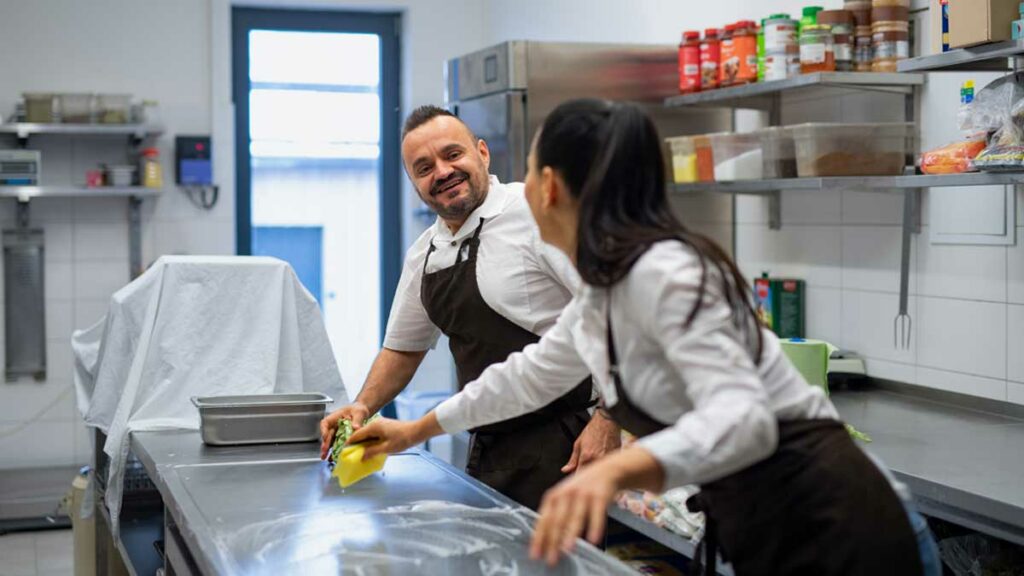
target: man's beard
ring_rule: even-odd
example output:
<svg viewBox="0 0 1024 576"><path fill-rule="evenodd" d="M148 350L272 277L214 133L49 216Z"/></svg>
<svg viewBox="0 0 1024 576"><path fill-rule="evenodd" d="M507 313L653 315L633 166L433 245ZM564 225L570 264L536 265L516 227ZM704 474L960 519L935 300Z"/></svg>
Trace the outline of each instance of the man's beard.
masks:
<svg viewBox="0 0 1024 576"><path fill-rule="evenodd" d="M478 186L473 181L469 174L463 171L456 171L442 181L435 182L430 191L427 202L430 207L444 220L459 220L464 219L483 203L485 195L485 190ZM450 203L445 204L434 199L439 194L445 194L440 190L456 180L465 180L467 187L466 195Z"/></svg>

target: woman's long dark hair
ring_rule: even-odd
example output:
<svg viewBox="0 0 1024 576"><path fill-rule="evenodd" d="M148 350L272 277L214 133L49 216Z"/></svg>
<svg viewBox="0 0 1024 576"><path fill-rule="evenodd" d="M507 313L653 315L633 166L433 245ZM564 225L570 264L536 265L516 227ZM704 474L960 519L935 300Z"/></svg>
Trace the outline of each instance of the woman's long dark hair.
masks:
<svg viewBox="0 0 1024 576"><path fill-rule="evenodd" d="M535 158L538 169L548 166L561 175L573 196L579 200L577 267L583 280L590 285L610 287L626 276L638 259L655 243L663 240L676 239L689 246L698 256L702 270L696 302L685 320L688 328L700 312L707 290L709 266L718 273L712 276L721 281L721 291L733 314L733 321L742 333L756 341L752 354L756 364L760 360L763 342L748 283L729 255L710 238L687 229L673 214L668 203L661 141L654 125L645 113L635 105L592 99L579 99L562 103L546 118L537 141Z"/></svg>

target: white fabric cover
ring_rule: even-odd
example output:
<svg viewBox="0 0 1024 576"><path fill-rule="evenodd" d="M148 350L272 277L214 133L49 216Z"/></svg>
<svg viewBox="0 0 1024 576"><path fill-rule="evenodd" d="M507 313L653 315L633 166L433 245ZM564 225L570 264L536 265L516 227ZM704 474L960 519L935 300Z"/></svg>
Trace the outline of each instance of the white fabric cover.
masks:
<svg viewBox="0 0 1024 576"><path fill-rule="evenodd" d="M107 434L105 450L110 459L106 500L117 532L125 463L129 454L129 432L171 429L199 429L199 413L189 400L193 396L306 392L323 392L334 399L336 405L349 403L317 303L286 262L270 257L169 256L160 258L148 271L113 295L107 315L94 326L74 333L75 379L78 406L87 426L99 428Z"/></svg>

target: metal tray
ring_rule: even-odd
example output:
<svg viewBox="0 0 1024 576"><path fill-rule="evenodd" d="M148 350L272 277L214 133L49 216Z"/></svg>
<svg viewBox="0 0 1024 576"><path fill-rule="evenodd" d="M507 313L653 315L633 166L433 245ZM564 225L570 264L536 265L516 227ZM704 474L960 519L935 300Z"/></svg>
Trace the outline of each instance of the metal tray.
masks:
<svg viewBox="0 0 1024 576"><path fill-rule="evenodd" d="M231 445L303 442L320 440L319 422L324 417L327 405L334 401L322 393L299 393L294 394L239 395L229 396L191 397L192 403L198 408L201 420L201 435L204 443L211 445Z"/></svg>

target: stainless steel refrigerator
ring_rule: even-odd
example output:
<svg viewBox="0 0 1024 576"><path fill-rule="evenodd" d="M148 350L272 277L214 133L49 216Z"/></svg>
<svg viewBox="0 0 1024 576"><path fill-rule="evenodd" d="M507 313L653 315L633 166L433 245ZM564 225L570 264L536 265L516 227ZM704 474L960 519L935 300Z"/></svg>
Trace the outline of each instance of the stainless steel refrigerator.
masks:
<svg viewBox="0 0 1024 576"><path fill-rule="evenodd" d="M519 181L524 177L528 150L532 136L551 110L566 99L592 97L642 104L654 120L662 137L728 130L733 119L728 111L710 109L698 111L664 108L662 103L666 97L678 94L678 47L669 45L651 45L560 43L528 41L510 41L449 60L446 67L446 105L488 143L492 155L491 171L503 181Z"/></svg>

